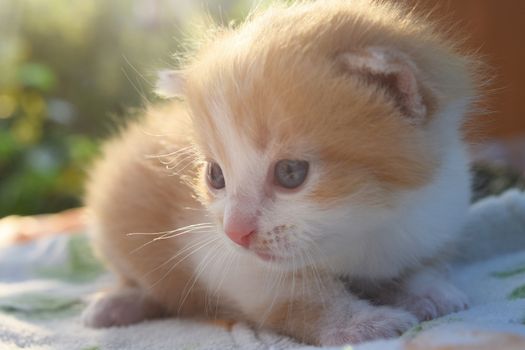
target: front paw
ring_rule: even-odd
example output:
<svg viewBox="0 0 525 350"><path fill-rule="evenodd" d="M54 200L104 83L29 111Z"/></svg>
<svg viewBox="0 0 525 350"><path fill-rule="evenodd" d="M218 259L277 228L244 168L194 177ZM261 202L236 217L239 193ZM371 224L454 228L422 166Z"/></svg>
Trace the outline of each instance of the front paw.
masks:
<svg viewBox="0 0 525 350"><path fill-rule="evenodd" d="M417 319L410 313L400 309L383 306L370 308L360 311L353 315L346 324L335 324L327 325L325 330L321 330L320 345L325 346L338 346L351 343L354 344L372 340L392 338L397 337L412 327L417 323Z"/></svg>
<svg viewBox="0 0 525 350"><path fill-rule="evenodd" d="M469 305L468 297L458 289L449 283L434 286L418 293L404 296L399 305L416 316L421 321L430 320L445 315L467 309Z"/></svg>
<svg viewBox="0 0 525 350"><path fill-rule="evenodd" d="M83 322L85 326L93 328L102 328L118 326L124 326L140 322L146 319L161 317L163 313L162 309L159 305L145 297L140 291L131 289L126 289L111 293L100 294L87 306L82 315Z"/></svg>

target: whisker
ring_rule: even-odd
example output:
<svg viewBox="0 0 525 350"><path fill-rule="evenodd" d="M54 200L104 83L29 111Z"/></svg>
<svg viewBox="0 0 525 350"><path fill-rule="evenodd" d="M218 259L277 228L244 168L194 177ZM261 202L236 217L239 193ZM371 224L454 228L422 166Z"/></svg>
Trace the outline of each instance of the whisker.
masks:
<svg viewBox="0 0 525 350"><path fill-rule="evenodd" d="M224 281L226 275L228 275L231 269L234 262L238 259L238 255L235 254L233 250L229 250L227 255L227 259L225 260L229 260L229 262L226 269L225 268L226 272L223 272L222 277L220 281L213 294L214 297L216 297L215 312L215 319L217 319L217 315L219 306L219 302L221 294L220 295L220 290Z"/></svg>
<svg viewBox="0 0 525 350"><path fill-rule="evenodd" d="M212 288L205 288L204 303L204 312L207 317L210 317L210 312L211 298L213 295L213 293L210 293L211 289ZM226 261L226 256L227 258L228 254L217 254L220 259L220 262L216 263L216 266L224 266ZM221 271L220 275L224 276L224 271Z"/></svg>
<svg viewBox="0 0 525 350"><path fill-rule="evenodd" d="M188 228L206 226L215 226L210 222L206 222L202 223L194 224L189 225L179 228L173 230L156 232L133 232L125 234L128 236L143 235L154 235L169 234L188 229Z"/></svg>
<svg viewBox="0 0 525 350"><path fill-rule="evenodd" d="M165 169L167 170L171 170L175 169L180 166L186 162L188 162L189 163L184 166L188 166L188 164L190 164L194 163L194 160L199 158L193 155L188 155L186 156L185 156L181 159L176 159L166 163L162 163L165 165ZM170 164L173 163L176 162L175 164Z"/></svg>
<svg viewBox="0 0 525 350"><path fill-rule="evenodd" d="M277 282L272 289L274 297L273 295L272 301L270 305L265 312L260 322L259 323L259 328L261 328L264 324L272 311L274 305L278 295L280 294L280 291L283 280L284 274L281 270L277 270L279 271L279 276L277 280Z"/></svg>
<svg viewBox="0 0 525 350"><path fill-rule="evenodd" d="M180 235L190 233L208 233L215 232L211 230L215 225L206 225L196 226L198 224L190 225L185 227L170 231L166 231L161 237L157 237L152 239L138 247L129 252L133 254L155 242L161 240L169 238L173 238ZM185 228L189 228L181 232L180 230Z"/></svg>
<svg viewBox="0 0 525 350"><path fill-rule="evenodd" d="M184 207L183 207L182 209L187 210L202 211L208 211L207 209L201 208Z"/></svg>
<svg viewBox="0 0 525 350"><path fill-rule="evenodd" d="M306 328L306 314L303 309L302 315L302 319L303 323L302 328L303 329L302 340L305 340L306 338L305 332ZM307 297L305 284L306 276L301 277L302 287L302 298L306 298ZM301 265L304 266L306 265L304 259L304 252L301 248L301 250L299 250L301 261Z"/></svg>
<svg viewBox="0 0 525 350"><path fill-rule="evenodd" d="M195 158L199 158L199 154L192 150L184 150L183 152L179 152L178 154L167 157L163 157L167 159L168 160L160 160L161 164L168 165L183 159L191 157Z"/></svg>
<svg viewBox="0 0 525 350"><path fill-rule="evenodd" d="M150 80L146 79L144 75L129 61L126 55L122 55L123 58L126 62L135 72L139 77L151 87L155 87L154 86Z"/></svg>
<svg viewBox="0 0 525 350"><path fill-rule="evenodd" d="M184 170L190 166L190 165L195 164L194 160L190 160L190 161L176 172L173 173L176 175L180 175Z"/></svg>
<svg viewBox="0 0 525 350"><path fill-rule="evenodd" d="M328 263L327 262L327 258L325 253L324 255L316 241L312 241L311 247L315 248L317 252L316 256L320 258L321 259L322 267L329 270L334 274L335 274L334 268Z"/></svg>
<svg viewBox="0 0 525 350"><path fill-rule="evenodd" d="M315 264L308 251L305 251L305 255L309 263L307 267L308 267L312 270L313 276L314 281L319 293L319 296L324 309L326 308L325 300L324 299L323 294L323 290L322 281L317 268Z"/></svg>
<svg viewBox="0 0 525 350"><path fill-rule="evenodd" d="M205 256L194 271L192 279L187 282L183 290L183 294L189 282L191 282L190 286L179 305L177 313L179 314L184 304L191 292L195 285L197 281L211 261L221 252L218 250L210 250ZM212 257L209 256L213 253Z"/></svg>
<svg viewBox="0 0 525 350"><path fill-rule="evenodd" d="M288 306L286 317L287 322L288 322L293 309L293 305L295 296L295 282L296 284L295 277L295 271L296 267L295 262L295 254L293 254L292 257L292 278L291 295L290 299L291 301Z"/></svg>
<svg viewBox="0 0 525 350"><path fill-rule="evenodd" d="M189 250L201 244L212 240L215 237L205 237L198 240L200 241L194 242L190 242L187 244L173 256L155 268L150 271L145 275L143 276L147 276L151 273L161 268Z"/></svg>
<svg viewBox="0 0 525 350"><path fill-rule="evenodd" d="M165 239L169 239L180 236L184 234L191 233L212 233L217 231L213 229L210 229L214 227L212 227L211 226L209 230L201 231L196 231L199 229L189 230L177 233L167 236L163 236L153 239L153 241L163 240Z"/></svg>
<svg viewBox="0 0 525 350"><path fill-rule="evenodd" d="M201 241L184 250L185 251L194 247L200 245L200 247L198 247L186 255L178 261L172 266L170 268L161 278L150 286L150 288L152 288L162 281L165 278L183 261L187 259L190 256L194 254L210 244L218 240L220 238L218 237L212 237L210 240L210 238L204 243ZM166 262L161 265L150 272L150 273L156 270L157 270L171 261L172 261L178 256L183 253L181 252L180 252L171 258Z"/></svg>
<svg viewBox="0 0 525 350"><path fill-rule="evenodd" d="M188 146L169 153L161 154L156 155L156 154L149 155L145 155L146 158L164 158L174 156L182 152L191 151L189 150L197 152L194 148L194 146Z"/></svg>
<svg viewBox="0 0 525 350"><path fill-rule="evenodd" d="M144 91L144 90L140 84L140 82L136 82L137 84L133 81L129 75L124 67L122 67L121 70L124 75L128 81L137 93L144 103L148 104L148 105L152 103L150 102ZM138 83L139 87L136 87Z"/></svg>
<svg viewBox="0 0 525 350"><path fill-rule="evenodd" d="M164 234L163 236L152 239L131 251L130 254L133 254L155 242L161 240L166 239L166 237ZM195 229L184 231L179 234L195 233L211 233L215 231L200 231L199 232L200 228L195 228ZM173 234L168 238L172 238L178 236L180 235L178 234Z"/></svg>

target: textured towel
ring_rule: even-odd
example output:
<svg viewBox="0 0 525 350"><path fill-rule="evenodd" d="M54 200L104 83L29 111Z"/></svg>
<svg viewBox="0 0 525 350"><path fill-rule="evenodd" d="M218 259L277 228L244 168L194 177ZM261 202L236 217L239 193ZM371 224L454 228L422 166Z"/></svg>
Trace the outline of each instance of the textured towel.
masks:
<svg viewBox="0 0 525 350"><path fill-rule="evenodd" d="M286 349L290 348L313 349L271 332L256 332L244 324L239 323L232 325L208 323L177 319L155 320L127 327L97 330L84 328L79 317L91 293L111 284L112 278L92 255L86 236L81 235L57 236L38 240L22 245L11 246L0 250L0 349L21 349L42 350L47 349L90 350L137 349ZM461 251L468 257L453 268L452 278L457 285L469 295L472 305L471 309L417 325L398 339L355 345L352 349L411 349L525 349L525 193L509 190L502 196L488 198L472 206L466 230L467 239Z"/></svg>

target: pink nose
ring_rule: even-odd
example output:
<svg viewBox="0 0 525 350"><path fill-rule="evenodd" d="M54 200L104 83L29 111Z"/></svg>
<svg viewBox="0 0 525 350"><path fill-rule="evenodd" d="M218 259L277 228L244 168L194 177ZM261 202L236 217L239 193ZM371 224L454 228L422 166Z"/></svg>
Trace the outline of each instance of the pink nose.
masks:
<svg viewBox="0 0 525 350"><path fill-rule="evenodd" d="M256 231L256 224L255 219L251 218L239 217L232 217L227 222L225 229L227 236L234 242L243 247L248 248L250 244L250 240Z"/></svg>
<svg viewBox="0 0 525 350"><path fill-rule="evenodd" d="M250 242L252 235L256 232L253 230L248 232L246 231L228 231L226 232L228 236L232 241L245 248L249 248Z"/></svg>

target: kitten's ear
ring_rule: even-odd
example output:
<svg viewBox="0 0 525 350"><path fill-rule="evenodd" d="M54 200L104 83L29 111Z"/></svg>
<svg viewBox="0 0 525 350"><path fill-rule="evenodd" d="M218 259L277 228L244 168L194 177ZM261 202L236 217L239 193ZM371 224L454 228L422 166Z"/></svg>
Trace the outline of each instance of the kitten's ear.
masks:
<svg viewBox="0 0 525 350"><path fill-rule="evenodd" d="M360 76L366 83L374 85L386 92L388 96L392 98L399 110L413 123L423 123L429 113L430 101L426 101L427 96L422 89L421 85L418 81L417 72L417 67L408 56L400 52L390 49L373 47L354 52L342 53L339 58L343 64L344 68L351 74Z"/></svg>
<svg viewBox="0 0 525 350"><path fill-rule="evenodd" d="M155 91L158 95L164 98L170 98L179 97L183 96L185 87L185 80L184 75L182 71L170 70L162 70L157 73L157 81Z"/></svg>

